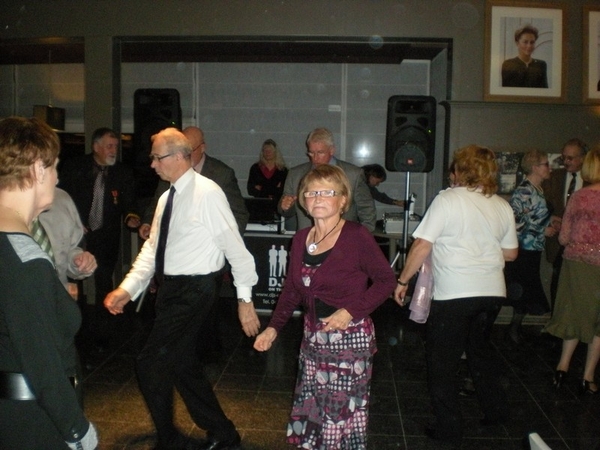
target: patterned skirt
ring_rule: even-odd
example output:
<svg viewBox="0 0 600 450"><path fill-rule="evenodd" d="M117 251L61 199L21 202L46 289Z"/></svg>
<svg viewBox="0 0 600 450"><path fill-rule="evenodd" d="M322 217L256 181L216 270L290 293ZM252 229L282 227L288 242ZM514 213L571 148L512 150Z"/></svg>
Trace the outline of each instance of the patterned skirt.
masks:
<svg viewBox="0 0 600 450"><path fill-rule="evenodd" d="M369 396L373 357L376 350L374 327L370 318L365 318L357 323L351 322L347 329L328 332L321 331L323 325L319 324L316 332L311 331L305 322L304 334L299 357L299 369L292 410L287 432L287 442L301 449L320 450L366 450Z"/></svg>

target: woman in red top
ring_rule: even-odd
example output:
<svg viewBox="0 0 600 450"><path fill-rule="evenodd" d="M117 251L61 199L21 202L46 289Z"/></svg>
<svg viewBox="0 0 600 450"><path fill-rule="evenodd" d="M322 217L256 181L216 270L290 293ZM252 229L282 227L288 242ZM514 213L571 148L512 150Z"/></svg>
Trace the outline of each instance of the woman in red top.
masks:
<svg viewBox="0 0 600 450"><path fill-rule="evenodd" d="M277 147L276 142L271 139L267 139L263 144L260 154L259 161L251 166L247 184L247 189L250 196L261 198L273 198L276 205L282 194L288 170L281 154Z"/></svg>

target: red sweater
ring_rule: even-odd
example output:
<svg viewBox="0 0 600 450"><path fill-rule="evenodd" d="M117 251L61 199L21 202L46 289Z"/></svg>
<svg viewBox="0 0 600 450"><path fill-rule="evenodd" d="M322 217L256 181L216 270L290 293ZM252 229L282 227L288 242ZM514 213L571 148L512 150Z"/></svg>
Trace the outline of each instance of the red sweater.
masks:
<svg viewBox="0 0 600 450"><path fill-rule="evenodd" d="M367 316L391 295L396 285L396 277L385 256L369 231L363 226L355 222L347 221L330 253L311 278L310 286L304 286L301 277L301 270L306 238L311 228L305 228L297 232L293 239L290 255L290 264L286 280L269 325L279 332L296 309L301 305L312 329L316 319L313 308L315 297L336 308L345 308L352 316L355 322Z"/></svg>

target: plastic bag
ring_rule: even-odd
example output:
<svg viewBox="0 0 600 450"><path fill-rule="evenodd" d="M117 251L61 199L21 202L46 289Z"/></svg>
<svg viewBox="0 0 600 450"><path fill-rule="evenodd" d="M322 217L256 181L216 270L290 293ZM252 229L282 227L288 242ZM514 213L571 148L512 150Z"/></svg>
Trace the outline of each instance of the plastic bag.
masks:
<svg viewBox="0 0 600 450"><path fill-rule="evenodd" d="M431 304L433 289L433 278L431 252L422 264L415 286L409 308L411 312L409 318L418 323L425 323L427 320Z"/></svg>

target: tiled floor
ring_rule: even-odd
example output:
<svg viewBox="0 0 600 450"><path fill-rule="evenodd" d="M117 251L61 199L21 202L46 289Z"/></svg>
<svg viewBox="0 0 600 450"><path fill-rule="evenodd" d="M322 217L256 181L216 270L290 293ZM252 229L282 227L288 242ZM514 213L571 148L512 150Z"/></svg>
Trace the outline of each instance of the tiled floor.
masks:
<svg viewBox="0 0 600 450"><path fill-rule="evenodd" d="M583 450L600 449L600 395L579 397L576 390L576 379L581 373L585 347L578 348L568 384L557 392L551 382L554 367L560 352L560 341L540 332L540 326L527 326L528 339L521 347L509 346L504 339L504 325L495 325L494 339L503 364L503 374L512 410L512 419L504 426L482 427L478 422L482 416L474 397L462 397L466 434L462 449L524 449L527 434L534 431L539 433L553 450L571 449ZM225 411L238 427L246 450L291 449L285 443L285 431L296 373L297 353L301 331L301 318L293 318L273 348L264 355L252 350L252 341L242 335L235 312L235 299L222 299L220 330L224 349L218 362L207 364L206 368ZM432 418L426 384L426 369L424 357L424 328L408 320L407 313L390 300L374 314L379 348L374 367L368 449L374 450L397 449L442 449L439 443L424 436L424 427ZM148 303L139 315L131 311L116 322L113 341L108 351L101 353L82 342L81 347L82 358L86 365L84 383L86 415L97 425L101 441L100 449L151 449L154 443L153 426L136 382L133 369L135 356L143 344L150 320L151 309ZM181 401L176 399L176 421L183 433L202 438L205 433L193 425ZM464 374L456 374L459 383Z"/></svg>

